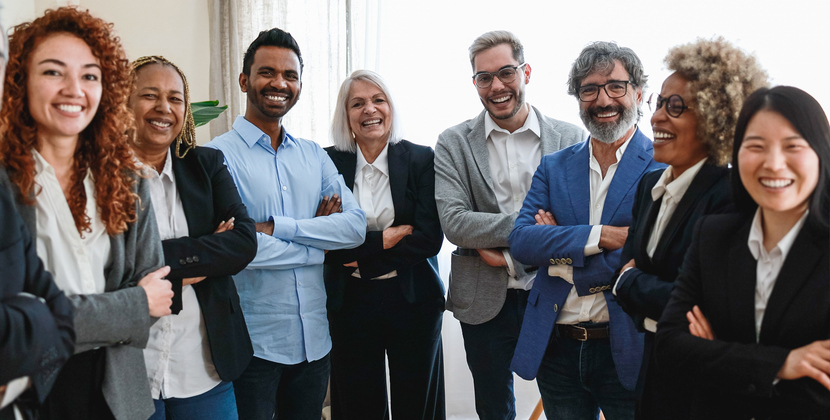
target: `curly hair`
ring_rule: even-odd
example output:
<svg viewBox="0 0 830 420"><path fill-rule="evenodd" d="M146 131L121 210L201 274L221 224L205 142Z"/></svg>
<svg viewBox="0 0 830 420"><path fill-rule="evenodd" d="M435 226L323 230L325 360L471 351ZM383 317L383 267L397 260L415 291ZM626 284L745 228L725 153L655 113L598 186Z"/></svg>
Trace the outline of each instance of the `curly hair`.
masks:
<svg viewBox="0 0 830 420"><path fill-rule="evenodd" d="M37 146L37 128L29 109L28 86L28 69L31 54L39 43L52 34L67 33L76 36L85 42L99 61L102 75L102 95L98 109L92 121L79 135L78 147L74 159L67 202L79 233L91 231L91 218L84 212L87 200L83 181L89 170L94 178L97 208L109 235L122 234L135 221L137 196L133 192L138 164L127 143L127 131L133 124L133 117L127 106L127 99L132 87L131 68L118 38L113 34L113 25L73 7L64 7L46 11L43 17L15 26L9 40L9 58L4 82L5 94L0 116L0 162L8 168L11 181L18 187L25 203L31 205L39 191L35 190L35 163L31 150Z"/></svg>
<svg viewBox="0 0 830 420"><path fill-rule="evenodd" d="M182 79L184 92L183 91L185 109L184 110L184 116L185 120L181 131L177 136L175 140L177 142L175 150L176 157L180 158L184 158L189 151L196 147L195 124L191 108L188 82L182 70L173 63L162 56L143 56L132 62L132 69L133 83L135 84L139 70L145 66L152 64L157 64L170 67L176 71ZM185 147L183 152L181 148L183 143ZM136 139L132 138L129 140L133 141Z"/></svg>
<svg viewBox="0 0 830 420"><path fill-rule="evenodd" d="M762 87L768 86L768 75L753 56L746 53L721 37L716 37L710 40L702 39L672 48L664 60L668 68L676 72L689 81L688 87L691 95L691 100L698 117L697 135L707 147L710 162L720 166L725 166L731 157L734 137L734 129L744 100L752 93Z"/></svg>

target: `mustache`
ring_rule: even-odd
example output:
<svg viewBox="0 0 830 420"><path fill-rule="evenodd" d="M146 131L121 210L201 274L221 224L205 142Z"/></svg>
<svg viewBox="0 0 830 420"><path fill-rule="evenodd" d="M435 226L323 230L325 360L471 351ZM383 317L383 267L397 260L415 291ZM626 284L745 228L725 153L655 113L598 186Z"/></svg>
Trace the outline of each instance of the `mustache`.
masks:
<svg viewBox="0 0 830 420"><path fill-rule="evenodd" d="M601 107L597 106L589 108L587 111L592 116L596 116L603 113L614 112L621 114L625 111L624 107L619 105L615 106L616 105L608 105L610 106Z"/></svg>
<svg viewBox="0 0 830 420"><path fill-rule="evenodd" d="M265 88L260 91L260 95L275 94L282 94L286 95L289 99L294 97L291 91L287 89L286 89Z"/></svg>

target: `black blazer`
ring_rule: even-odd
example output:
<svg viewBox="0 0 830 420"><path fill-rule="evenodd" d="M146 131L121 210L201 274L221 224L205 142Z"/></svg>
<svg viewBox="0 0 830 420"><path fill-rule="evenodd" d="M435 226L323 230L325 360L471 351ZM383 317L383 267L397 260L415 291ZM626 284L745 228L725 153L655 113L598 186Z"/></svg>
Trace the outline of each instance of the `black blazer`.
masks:
<svg viewBox="0 0 830 420"><path fill-rule="evenodd" d="M172 268L168 277L174 284L174 306L181 305L182 278L208 276L194 287L204 319L214 366L222 380L231 381L237 378L245 369L253 354L253 349L240 305L237 292L231 276L244 269L256 254L257 246L254 221L249 217L235 185L225 165L222 152L210 148L198 147L189 151L183 159L175 157L174 144L171 148L172 165L177 187L187 221L190 236L162 241L165 263ZM222 221L226 220L235 217L234 229L218 234L212 234Z"/></svg>
<svg viewBox="0 0 830 420"><path fill-rule="evenodd" d="M73 327L73 307L62 291L56 286L50 273L46 271L37 255L35 246L30 233L18 214L12 198L7 190L0 186L0 385L5 385L11 380L26 376L30 377L32 388L20 397L29 396L38 403L43 401L51 388L63 363L74 353L75 334ZM0 415L8 415L7 410L12 410L9 405Z"/></svg>
<svg viewBox="0 0 830 420"><path fill-rule="evenodd" d="M373 278L397 269L403 294L409 303L432 304L444 308L444 287L439 275L436 256L443 242L443 237L434 196L434 151L430 148L402 140L395 144L390 144L387 153L391 191L395 213L394 225L413 225L413 233L405 237L395 246L387 250L383 249L382 231L369 231L363 244L354 249L330 251L326 255L324 275L328 299L327 304L328 311L337 312L342 306L346 281L356 269L342 265L356 260L362 277ZM349 189L353 189L357 157L355 153L336 151L333 146L326 149Z"/></svg>
<svg viewBox="0 0 830 420"><path fill-rule="evenodd" d="M787 256L768 302L758 344L755 331L755 311L756 263L747 245L752 215L730 214L704 217L696 226L691 246L682 267L669 303L658 325L656 356L660 365L673 370L677 377L696 381L697 386L692 398L692 419L761 419L774 418L779 419L830 418L830 392L814 380L809 378L773 383L790 350L830 337L830 256L827 230L810 226L808 222L801 230ZM716 340L707 340L689 334L686 314L694 305L698 305L711 324Z"/></svg>
<svg viewBox="0 0 830 420"><path fill-rule="evenodd" d="M660 169L644 175L639 185L633 210L633 218L620 261L623 265L634 259L637 267L626 272L620 280L617 290L617 302L633 319L639 330L643 331L643 320L648 317L658 321L670 297L679 268L691 242L694 225L704 215L733 211L729 178L730 169L704 164L694 178L676 208L657 245L653 258L648 258L647 247L663 200L652 200L651 190L658 181L664 170Z"/></svg>

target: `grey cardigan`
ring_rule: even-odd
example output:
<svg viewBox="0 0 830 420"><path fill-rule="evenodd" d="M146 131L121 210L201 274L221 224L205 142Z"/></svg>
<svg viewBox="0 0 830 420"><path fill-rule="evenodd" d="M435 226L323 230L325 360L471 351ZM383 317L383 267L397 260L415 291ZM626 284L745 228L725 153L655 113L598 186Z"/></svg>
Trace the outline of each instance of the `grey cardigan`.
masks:
<svg viewBox="0 0 830 420"><path fill-rule="evenodd" d="M149 418L154 412L153 404L142 351L149 338L149 329L156 319L149 316L147 296L142 288L134 287L141 278L164 265L164 258L150 199L149 187L144 178L138 178L136 185L136 221L122 234L111 236L111 267L105 270L105 293L68 296L75 309L74 320L76 335L76 354L99 347L106 347L106 363L103 387L103 394L116 419L120 420ZM36 210L34 206L22 204L22 197L17 187L10 182L6 169L0 166L0 185L8 189L16 199L17 208L36 241Z"/></svg>
<svg viewBox="0 0 830 420"><path fill-rule="evenodd" d="M518 213L502 214L498 207L489 166L489 156L484 129L485 110L476 117L446 130L439 136L435 149L435 191L440 221L447 239L459 248L452 253L450 281L446 306L460 322L476 325L491 320L500 312L505 300L509 276L506 268L486 265L479 257L476 248L508 248L508 236L512 230ZM575 125L546 117L535 108L531 107L540 122L542 155L552 153L586 139L588 134ZM516 273L533 272L537 267L527 267L512 258Z"/></svg>

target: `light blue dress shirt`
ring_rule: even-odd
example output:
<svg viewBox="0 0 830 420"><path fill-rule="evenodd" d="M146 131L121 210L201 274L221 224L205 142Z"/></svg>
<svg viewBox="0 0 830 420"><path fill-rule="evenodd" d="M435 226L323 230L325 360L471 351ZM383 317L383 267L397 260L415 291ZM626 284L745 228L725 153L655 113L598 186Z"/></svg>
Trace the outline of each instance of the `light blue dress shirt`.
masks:
<svg viewBox="0 0 830 420"><path fill-rule="evenodd" d="M257 232L257 255L247 268L234 277L256 357L282 364L294 364L321 359L329 353L331 346L326 310L326 295L323 278L324 250L353 248L363 243L366 232L365 215L325 151L314 142L292 137L283 129L283 139L276 151L271 147L271 137L240 115L230 131L217 137L205 146L223 151L227 165L250 216L257 222L274 221L273 236ZM342 212L323 217L314 217L322 197L341 196Z"/></svg>

